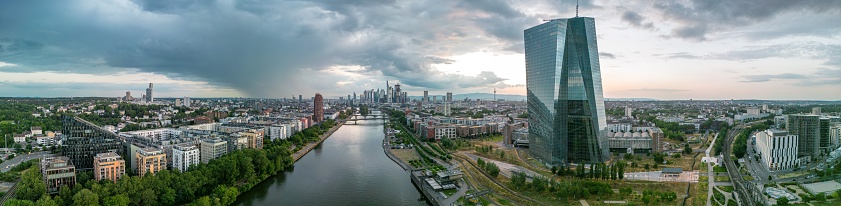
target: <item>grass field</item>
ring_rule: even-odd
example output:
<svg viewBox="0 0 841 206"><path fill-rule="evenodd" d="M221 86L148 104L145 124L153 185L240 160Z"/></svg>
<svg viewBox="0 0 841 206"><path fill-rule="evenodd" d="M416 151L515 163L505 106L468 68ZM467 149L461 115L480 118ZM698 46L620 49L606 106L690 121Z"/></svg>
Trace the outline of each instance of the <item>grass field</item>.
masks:
<svg viewBox="0 0 841 206"><path fill-rule="evenodd" d="M714 179L715 182L728 182L730 181L730 177L728 176L715 176Z"/></svg>
<svg viewBox="0 0 841 206"><path fill-rule="evenodd" d="M726 173L727 171L725 167L715 166L713 168L713 172Z"/></svg>
<svg viewBox="0 0 841 206"><path fill-rule="evenodd" d="M728 192L732 192L734 189L734 187L732 186L716 186L723 191Z"/></svg>
<svg viewBox="0 0 841 206"><path fill-rule="evenodd" d="M799 172L794 172L781 175L778 176L779 179L783 179L788 178L797 177L810 174L812 172L808 171L801 171Z"/></svg>

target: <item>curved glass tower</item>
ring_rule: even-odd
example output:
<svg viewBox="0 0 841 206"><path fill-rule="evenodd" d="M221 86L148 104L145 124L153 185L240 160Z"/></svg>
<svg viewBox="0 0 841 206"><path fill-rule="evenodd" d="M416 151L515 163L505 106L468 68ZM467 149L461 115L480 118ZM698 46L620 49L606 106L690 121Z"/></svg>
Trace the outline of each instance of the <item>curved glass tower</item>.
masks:
<svg viewBox="0 0 841 206"><path fill-rule="evenodd" d="M607 140L605 134L606 123L594 19L589 17L576 17L567 19L555 19L528 29L524 31L527 80L527 94L529 118L529 129L530 153L545 163L550 164L589 162L603 162L608 156Z"/></svg>

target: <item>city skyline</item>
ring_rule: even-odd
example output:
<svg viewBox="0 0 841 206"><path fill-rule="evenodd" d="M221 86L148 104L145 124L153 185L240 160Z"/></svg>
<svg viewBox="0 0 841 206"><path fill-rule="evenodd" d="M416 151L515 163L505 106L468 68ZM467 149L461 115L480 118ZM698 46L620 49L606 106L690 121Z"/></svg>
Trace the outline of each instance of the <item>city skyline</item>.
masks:
<svg viewBox="0 0 841 206"><path fill-rule="evenodd" d="M155 82L155 97L235 97L282 98L290 95L322 93L327 97L337 97L375 87L385 80L399 80L410 96L419 96L422 91L439 94L451 91L455 93L489 93L525 95L525 69L521 30L547 19L571 17L575 14L575 1L552 2L544 1L515 2L503 1L477 2L350 2L339 4L315 2L282 2L257 5L203 2L191 4L115 1L111 2L3 2L0 11L0 96L119 96L126 91L143 92L144 83ZM778 1L765 5L766 1L629 3L616 1L581 1L581 16L597 17L598 40L605 45L600 51L605 98L705 99L797 99L840 100L841 70L837 53L840 47L836 18L841 3L833 1Z"/></svg>

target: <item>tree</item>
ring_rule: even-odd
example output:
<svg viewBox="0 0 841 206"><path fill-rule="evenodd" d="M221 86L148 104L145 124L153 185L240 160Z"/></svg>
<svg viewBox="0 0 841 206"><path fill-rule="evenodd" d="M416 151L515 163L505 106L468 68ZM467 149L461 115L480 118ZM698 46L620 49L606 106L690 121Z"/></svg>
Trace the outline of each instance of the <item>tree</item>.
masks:
<svg viewBox="0 0 841 206"><path fill-rule="evenodd" d="M8 206L35 206L35 204L33 201L27 200L14 199L10 199L3 205Z"/></svg>
<svg viewBox="0 0 841 206"><path fill-rule="evenodd" d="M556 174L558 170L557 166L555 166L553 165L551 169L552 174Z"/></svg>
<svg viewBox="0 0 841 206"><path fill-rule="evenodd" d="M43 194L40 199L38 199L35 203L36 205L43 206L58 206L59 204L50 197L51 196L47 194Z"/></svg>
<svg viewBox="0 0 841 206"><path fill-rule="evenodd" d="M649 164L647 162L644 166L645 171L646 170L649 170L650 168Z"/></svg>
<svg viewBox="0 0 841 206"><path fill-rule="evenodd" d="M77 194L73 196L73 201L74 205L85 206L98 206L99 204L99 196L94 193L86 188L85 188L76 193Z"/></svg>
<svg viewBox="0 0 841 206"><path fill-rule="evenodd" d="M40 171L37 166L33 166L28 169L22 172L21 180L19 184L18 188L16 192L16 197L20 199L25 200L35 201L39 199L42 195L46 193L46 185L42 180Z"/></svg>
<svg viewBox="0 0 841 206"><path fill-rule="evenodd" d="M784 196L778 199L777 200L777 205L780 206L785 206L789 205L789 201L787 197Z"/></svg>
<svg viewBox="0 0 841 206"><path fill-rule="evenodd" d="M691 154L692 152L692 150L688 143L684 145L684 153L687 154Z"/></svg>
<svg viewBox="0 0 841 206"><path fill-rule="evenodd" d="M113 196L103 198L103 205L114 206L125 206L129 205L130 201L129 197L125 194L121 194Z"/></svg>

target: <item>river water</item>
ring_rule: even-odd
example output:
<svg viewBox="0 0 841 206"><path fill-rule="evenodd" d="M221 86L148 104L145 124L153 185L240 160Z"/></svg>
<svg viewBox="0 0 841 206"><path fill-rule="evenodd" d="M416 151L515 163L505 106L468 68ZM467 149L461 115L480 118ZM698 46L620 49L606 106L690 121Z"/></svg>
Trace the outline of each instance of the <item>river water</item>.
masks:
<svg viewBox="0 0 841 206"><path fill-rule="evenodd" d="M382 146L382 142L384 137L382 120L359 121L359 125L344 125L327 139L319 146L296 162L293 167L255 186L250 190L240 195L234 205L246 206L259 205L288 205L292 206L327 205L428 205L417 188L412 183L407 172L385 155Z"/></svg>

